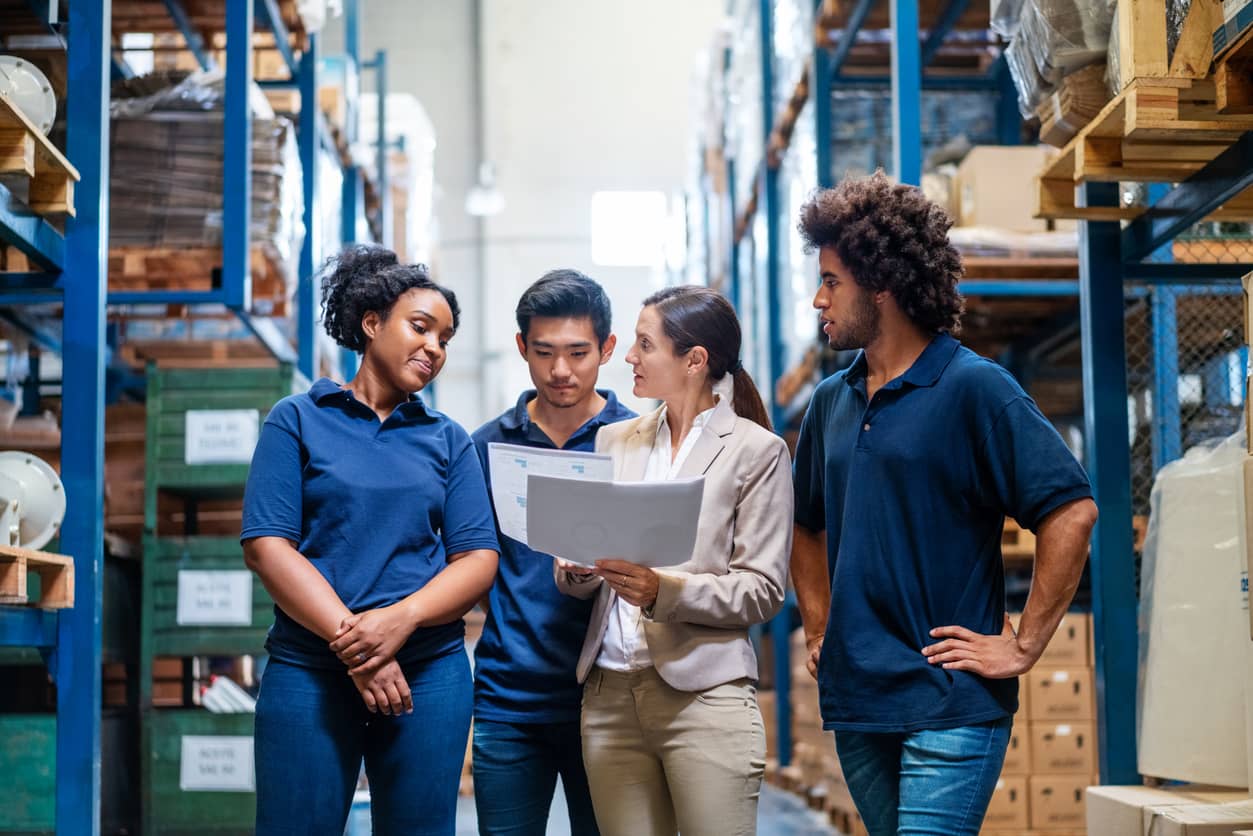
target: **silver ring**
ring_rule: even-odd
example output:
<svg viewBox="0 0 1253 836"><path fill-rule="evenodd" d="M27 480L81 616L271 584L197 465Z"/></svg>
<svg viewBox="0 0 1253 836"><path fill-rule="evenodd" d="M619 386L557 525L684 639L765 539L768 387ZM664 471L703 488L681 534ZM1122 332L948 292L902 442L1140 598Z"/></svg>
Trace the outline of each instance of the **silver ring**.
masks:
<svg viewBox="0 0 1253 836"><path fill-rule="evenodd" d="M364 663L368 658L364 652L360 652L356 654L355 658L358 663Z"/></svg>

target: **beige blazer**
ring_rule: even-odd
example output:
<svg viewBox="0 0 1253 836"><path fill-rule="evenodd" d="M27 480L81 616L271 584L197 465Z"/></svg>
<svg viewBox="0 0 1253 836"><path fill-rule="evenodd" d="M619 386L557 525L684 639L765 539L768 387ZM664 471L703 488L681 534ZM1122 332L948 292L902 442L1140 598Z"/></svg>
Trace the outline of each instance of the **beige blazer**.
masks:
<svg viewBox="0 0 1253 836"><path fill-rule="evenodd" d="M748 636L749 626L767 621L780 610L785 594L793 525L793 494L789 455L782 439L751 421L737 416L725 399L718 403L679 473L679 478L706 477L694 552L689 562L659 572L660 587L651 618L645 619L644 630L651 658L660 677L677 690L698 691L741 678L758 678L757 660ZM661 417L661 409L638 418L601 427L596 438L596 451L613 455L616 481L642 481ZM617 595L598 576L585 581L558 569L555 578L562 591L581 598L597 597L576 672L583 683L597 660Z"/></svg>

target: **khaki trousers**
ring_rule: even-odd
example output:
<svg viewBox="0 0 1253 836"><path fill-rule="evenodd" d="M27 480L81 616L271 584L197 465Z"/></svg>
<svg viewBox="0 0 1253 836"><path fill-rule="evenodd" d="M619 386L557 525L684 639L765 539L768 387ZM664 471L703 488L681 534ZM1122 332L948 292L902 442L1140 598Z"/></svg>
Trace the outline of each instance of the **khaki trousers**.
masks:
<svg viewBox="0 0 1253 836"><path fill-rule="evenodd" d="M757 807L764 772L766 748L765 731L754 688L746 678L695 693L679 691L665 683L653 668L625 675L597 668L590 674L584 688L581 724L584 760L599 829L604 836L710 836L753 836L756 832Z"/></svg>

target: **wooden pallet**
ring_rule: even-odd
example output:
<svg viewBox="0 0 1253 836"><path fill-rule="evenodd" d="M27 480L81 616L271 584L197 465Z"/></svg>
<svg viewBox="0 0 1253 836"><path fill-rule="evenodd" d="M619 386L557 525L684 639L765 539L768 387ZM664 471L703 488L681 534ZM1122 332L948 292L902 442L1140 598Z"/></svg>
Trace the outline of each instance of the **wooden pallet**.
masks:
<svg viewBox="0 0 1253 836"><path fill-rule="evenodd" d="M121 247L110 249L108 260L108 286L111 291L177 290L206 291L216 288L214 273L221 263L222 253L219 247L172 248ZM252 293L254 304L262 302L275 309L284 309L294 293L294 283L285 268L266 247L254 246L251 251ZM281 310L275 310L272 315L280 315Z"/></svg>
<svg viewBox="0 0 1253 836"><path fill-rule="evenodd" d="M43 609L59 609L72 608L74 604L74 567L72 557L9 546L0 546L0 604L19 605L32 604ZM40 580L40 597L36 602L29 601L28 582L30 574L36 574Z"/></svg>
<svg viewBox="0 0 1253 836"><path fill-rule="evenodd" d="M1253 114L1253 28L1250 28L1229 48L1215 61L1214 76L1216 90L1216 104L1219 112L1225 114Z"/></svg>
<svg viewBox="0 0 1253 836"><path fill-rule="evenodd" d="M24 183L27 203L35 213L45 216L74 216L74 183L80 179L79 172L14 103L5 94L0 94L0 173L6 181Z"/></svg>
<svg viewBox="0 0 1253 836"><path fill-rule="evenodd" d="M1076 185L1086 182L1178 182L1191 176L1253 128L1253 115L1228 115L1217 112L1213 80L1164 79L1136 80L1113 100L1046 167L1038 179L1036 216L1049 219L1122 220L1140 214L1144 209L1113 207L1076 207ZM1237 196L1212 217L1223 220L1253 220L1253 190Z"/></svg>

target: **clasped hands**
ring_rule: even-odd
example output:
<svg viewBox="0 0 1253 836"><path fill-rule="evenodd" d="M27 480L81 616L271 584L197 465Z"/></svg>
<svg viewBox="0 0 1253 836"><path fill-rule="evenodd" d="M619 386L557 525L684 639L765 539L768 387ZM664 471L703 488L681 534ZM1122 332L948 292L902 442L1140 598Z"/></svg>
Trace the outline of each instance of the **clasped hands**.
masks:
<svg viewBox="0 0 1253 836"><path fill-rule="evenodd" d="M346 616L338 627L335 639L330 642L330 648L348 668L348 672L370 711L387 715L413 712L413 702L408 682L395 656L417 626L417 619L408 600L393 605Z"/></svg>
<svg viewBox="0 0 1253 836"><path fill-rule="evenodd" d="M655 604L659 589L659 581L657 573L650 568L619 559L606 558L597 560L591 568L568 562L556 557L559 569L578 575L593 575L601 577L619 597L631 604L645 610L649 609Z"/></svg>

